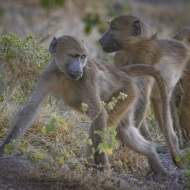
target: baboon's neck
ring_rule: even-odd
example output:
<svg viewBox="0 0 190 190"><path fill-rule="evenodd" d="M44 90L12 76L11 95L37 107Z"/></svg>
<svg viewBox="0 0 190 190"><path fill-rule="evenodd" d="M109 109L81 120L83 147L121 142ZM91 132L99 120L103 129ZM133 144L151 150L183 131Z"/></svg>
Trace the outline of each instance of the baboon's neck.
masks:
<svg viewBox="0 0 190 190"><path fill-rule="evenodd" d="M125 55L128 55L124 57L126 58L127 56L127 60L128 64L139 64L144 63L152 65L156 63L158 60L160 56L160 52L159 47L155 38L152 38L148 40L147 39L141 40L133 44L126 47L122 50Z"/></svg>

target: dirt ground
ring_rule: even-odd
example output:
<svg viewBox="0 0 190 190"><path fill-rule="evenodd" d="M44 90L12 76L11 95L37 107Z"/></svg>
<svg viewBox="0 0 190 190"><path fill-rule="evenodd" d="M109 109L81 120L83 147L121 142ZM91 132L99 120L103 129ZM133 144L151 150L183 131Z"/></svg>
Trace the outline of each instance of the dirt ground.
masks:
<svg viewBox="0 0 190 190"><path fill-rule="evenodd" d="M73 189L76 189L76 186L72 189L72 183L69 187L59 186L51 183L45 182L37 182L24 180L24 176L30 167L35 166L27 160L22 157L18 156L14 153L9 155L4 155L0 160L0 190L39 190L64 189L68 190ZM165 176L160 179L156 182L155 180L151 179L142 179L140 180L135 178L125 177L121 179L120 180L120 189L133 189L138 190L142 189L159 190L183 190L185 186L185 181L183 177L183 175L181 171L176 169L175 172L168 177ZM171 160L168 154L160 154L160 157L164 166L171 169L171 168L175 169L175 167L171 161ZM181 177L174 178L172 177L174 173ZM185 188L186 190L189 188Z"/></svg>
<svg viewBox="0 0 190 190"><path fill-rule="evenodd" d="M0 159L0 190L42 190L49 189L50 186L45 184L40 184L36 183L31 184L27 182L21 181L20 179L22 175L32 164L27 160L14 154L9 154L11 155L5 155L1 158Z"/></svg>

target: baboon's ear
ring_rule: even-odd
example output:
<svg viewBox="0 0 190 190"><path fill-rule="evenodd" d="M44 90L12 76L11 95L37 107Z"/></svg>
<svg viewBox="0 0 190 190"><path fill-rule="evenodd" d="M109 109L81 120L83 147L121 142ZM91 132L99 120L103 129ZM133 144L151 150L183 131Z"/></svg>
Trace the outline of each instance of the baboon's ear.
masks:
<svg viewBox="0 0 190 190"><path fill-rule="evenodd" d="M50 44L49 48L49 52L52 54L56 52L55 48L58 41L56 37L54 37Z"/></svg>
<svg viewBox="0 0 190 190"><path fill-rule="evenodd" d="M133 36L139 36L141 33L141 25L139 20L135 20L133 23L133 33L132 31Z"/></svg>

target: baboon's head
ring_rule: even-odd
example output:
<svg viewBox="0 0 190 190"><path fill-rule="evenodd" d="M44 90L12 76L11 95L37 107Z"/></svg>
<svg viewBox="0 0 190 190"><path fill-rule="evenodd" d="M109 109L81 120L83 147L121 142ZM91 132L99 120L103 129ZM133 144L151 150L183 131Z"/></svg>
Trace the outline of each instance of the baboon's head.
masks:
<svg viewBox="0 0 190 190"><path fill-rule="evenodd" d="M149 33L150 33L149 29L148 28L141 20L134 16L130 15L123 15L125 16L120 16L115 18L110 22L108 22L110 26L110 28L106 32L99 40L99 42L105 52L109 53L118 51L124 49L137 42L144 37L150 37Z"/></svg>
<svg viewBox="0 0 190 190"><path fill-rule="evenodd" d="M83 41L71 36L61 36L63 37L56 38L54 37L50 44L49 49L49 51L52 55L52 57L56 63L60 70L62 72L67 76L72 79L77 80L83 75L83 69L85 65L87 54L85 46Z"/></svg>

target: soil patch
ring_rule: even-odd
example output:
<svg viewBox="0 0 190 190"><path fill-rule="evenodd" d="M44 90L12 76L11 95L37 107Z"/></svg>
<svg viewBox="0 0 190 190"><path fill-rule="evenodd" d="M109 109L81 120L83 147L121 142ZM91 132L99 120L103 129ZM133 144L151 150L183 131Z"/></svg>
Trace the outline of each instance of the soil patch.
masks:
<svg viewBox="0 0 190 190"><path fill-rule="evenodd" d="M72 189L72 183L70 187L58 186L54 184L48 183L36 182L23 181L23 176L30 167L34 167L34 164L22 157L18 156L14 153L13 154L7 155L3 155L3 156L0 160L0 190L33 190L64 189L68 189L66 190ZM186 181L184 180L182 172L180 170L176 169L171 160L169 154L160 154L161 159L162 163L165 167L170 169L170 172L172 169L176 171L171 173L171 175L162 177L157 181L150 179L139 179L141 180L131 177L123 177L120 181L120 189L128 189L128 188L137 190L144 189L163 190L167 189L168 190L180 190L184 189ZM177 178L173 177L174 174L179 176ZM75 188L73 189L76 189L76 185Z"/></svg>

